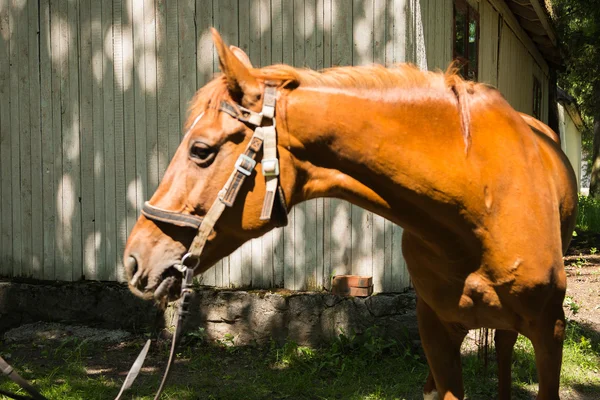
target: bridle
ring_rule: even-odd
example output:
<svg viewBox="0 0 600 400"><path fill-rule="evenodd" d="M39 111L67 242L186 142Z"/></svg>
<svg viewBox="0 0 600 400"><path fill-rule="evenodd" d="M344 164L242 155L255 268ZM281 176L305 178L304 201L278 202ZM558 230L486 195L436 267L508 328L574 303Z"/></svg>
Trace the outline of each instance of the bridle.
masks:
<svg viewBox="0 0 600 400"><path fill-rule="evenodd" d="M183 322L188 314L193 291L192 288L194 273L200 262L200 257L208 238L225 209L232 207L246 178L251 176L257 163L256 158L262 148L263 154L261 162L263 175L266 181L266 191L260 216L261 220L274 220L276 226L287 226L287 205L284 192L279 183L279 161L277 155L277 136L275 114L277 95L276 85L266 81L261 112L256 112L226 101L221 102L219 111L223 112L253 128L253 134L245 150L238 158L231 174L207 213L203 217L171 211L154 206L146 201L141 212L148 219L177 226L196 229L197 232L187 252L174 267L182 273L181 302L179 308L168 361L160 386L155 396L155 400L159 398L167 381L174 358L176 348L182 333ZM48 400L23 379L0 357L0 367L6 375L26 390L33 397L27 397L2 391L0 393L15 399ZM125 391L129 389L140 371L152 341L148 340L132 366L115 400L119 400ZM202 117L203 113L197 117L188 130L190 132ZM186 265L188 260L194 263L190 266Z"/></svg>
<svg viewBox="0 0 600 400"><path fill-rule="evenodd" d="M256 158L261 148L263 152L261 163L263 175L266 181L266 191L260 216L260 220L270 220L274 215L274 206L278 205L278 220L275 225L282 226L287 225L287 206L284 193L279 183L279 161L277 155L277 136L275 114L277 95L276 86L266 81L261 112L256 112L245 108L238 104L234 105L226 101L221 102L219 110L252 127L254 132L244 152L238 157L233 171L206 214L202 217L170 211L154 206L147 202L143 205L142 214L149 219L182 227L195 228L197 232L187 252L175 266L183 275L180 304L168 362L162 381L154 400L159 398L167 380L174 357L176 347L181 335L184 319L189 313L188 309L193 291L192 286L195 269L199 266L201 255L208 238L225 209L233 206L245 179L251 175L256 165ZM141 367L147 350L148 342L129 373L119 394L115 400L119 399L122 393L131 386ZM195 126L202 116L201 113L190 127L188 132ZM186 266L187 260L194 260L193 266ZM128 379L131 374L133 379Z"/></svg>

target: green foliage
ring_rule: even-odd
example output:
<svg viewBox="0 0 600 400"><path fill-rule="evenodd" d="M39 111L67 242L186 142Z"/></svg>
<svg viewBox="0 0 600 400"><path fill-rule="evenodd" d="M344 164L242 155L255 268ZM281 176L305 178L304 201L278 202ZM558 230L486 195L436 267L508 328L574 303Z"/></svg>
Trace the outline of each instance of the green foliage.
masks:
<svg viewBox="0 0 600 400"><path fill-rule="evenodd" d="M554 20L562 51L565 56L565 69L558 74L558 83L577 100L586 128L583 133L582 142L585 159L590 163L593 153L593 135L592 128L594 118L598 119L600 115L600 75L597 70L600 63L600 9L596 0L552 0L552 5L555 13Z"/></svg>
<svg viewBox="0 0 600 400"><path fill-rule="evenodd" d="M579 209L576 226L578 230L591 232L600 233L600 199L596 199L588 196L579 195Z"/></svg>
<svg viewBox="0 0 600 400"><path fill-rule="evenodd" d="M580 307L579 306L573 298L569 296L566 296L564 300L564 305L569 308L572 312L573 314L577 314L577 311L578 313Z"/></svg>

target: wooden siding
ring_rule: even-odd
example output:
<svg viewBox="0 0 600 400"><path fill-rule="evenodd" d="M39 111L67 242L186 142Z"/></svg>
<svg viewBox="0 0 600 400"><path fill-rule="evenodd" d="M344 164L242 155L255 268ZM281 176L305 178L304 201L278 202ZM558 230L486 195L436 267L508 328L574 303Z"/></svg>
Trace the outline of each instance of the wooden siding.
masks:
<svg viewBox="0 0 600 400"><path fill-rule="evenodd" d="M0 180L0 275L57 280L123 280L121 257L128 232L132 229L142 205L155 190L181 138L187 104L197 88L203 86L219 68L208 28L215 25L227 42L243 48L257 67L280 62L318 69L332 66L411 61L424 69L446 69L452 57L452 0L121 0L93 1L42 0L38 3L21 0L0 0ZM204 284L228 287L282 287L299 290L327 287L332 275L348 273L373 275L376 291L400 291L410 285L401 249L401 228L365 210L337 199L316 199L291 209L289 225L249 242L201 276ZM499 85L519 110L530 111L532 101L522 90L537 73L547 94L547 77L510 34L496 10L482 0L481 13L480 73L482 80Z"/></svg>
<svg viewBox="0 0 600 400"><path fill-rule="evenodd" d="M481 1L479 7L481 29L480 38L480 81L488 83L497 87L513 107L519 111L533 115L533 81L534 75L540 81L542 89L541 116L542 121L548 122L548 88L549 82L547 73L548 67L544 62L541 66L536 60L540 58L538 54L532 54L531 47L525 45L521 39L525 33L514 32L514 24L510 24L502 17L500 13L490 2Z"/></svg>

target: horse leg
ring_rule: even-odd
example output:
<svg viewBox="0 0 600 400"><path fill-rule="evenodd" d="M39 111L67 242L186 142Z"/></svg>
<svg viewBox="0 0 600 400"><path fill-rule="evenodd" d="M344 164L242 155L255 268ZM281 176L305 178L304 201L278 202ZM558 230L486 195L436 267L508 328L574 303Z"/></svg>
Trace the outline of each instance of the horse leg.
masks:
<svg viewBox="0 0 600 400"><path fill-rule="evenodd" d="M423 393L424 400L437 400L439 399L437 390L434 378L432 373L430 369L429 371L424 388Z"/></svg>
<svg viewBox="0 0 600 400"><path fill-rule="evenodd" d="M559 390L560 374L562 359L562 350L566 326L563 308L562 307L562 300L550 303L543 311L539 319L529 326L528 335L534 347L539 384L539 389L537 400L559 400Z"/></svg>
<svg viewBox="0 0 600 400"><path fill-rule="evenodd" d="M510 400L511 396L511 383L512 385L511 372L512 356L513 348L518 336L518 333L514 331L502 330L495 330L495 344L497 357L498 371L498 400Z"/></svg>
<svg viewBox="0 0 600 400"><path fill-rule="evenodd" d="M420 335L423 347L430 369L430 376L425 387L425 390L435 387L440 399L447 400L464 398L460 350L461 344L468 331L458 325L441 321L435 312L420 298L417 302L417 316ZM427 400L436 398L436 391L424 392L424 398Z"/></svg>

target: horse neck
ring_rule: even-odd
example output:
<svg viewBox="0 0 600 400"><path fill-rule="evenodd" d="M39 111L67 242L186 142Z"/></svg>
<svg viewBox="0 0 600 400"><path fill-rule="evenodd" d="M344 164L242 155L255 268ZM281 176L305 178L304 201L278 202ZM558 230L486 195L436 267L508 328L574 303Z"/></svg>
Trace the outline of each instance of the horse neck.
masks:
<svg viewBox="0 0 600 400"><path fill-rule="evenodd" d="M454 231L465 227L464 218L458 214L464 195L464 187L459 187L466 179L465 161L466 153L455 97L450 93L432 93L432 89L411 89L409 94L398 91L372 91L354 92L335 89L298 89L288 94L285 124L289 134L289 145L299 177L292 199L293 204L315 197L334 197L343 199L379 214L410 230L440 231L440 225Z"/></svg>

